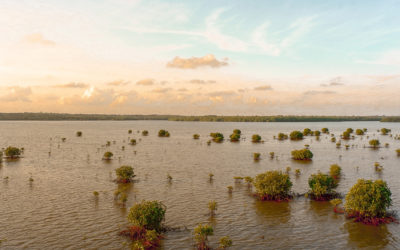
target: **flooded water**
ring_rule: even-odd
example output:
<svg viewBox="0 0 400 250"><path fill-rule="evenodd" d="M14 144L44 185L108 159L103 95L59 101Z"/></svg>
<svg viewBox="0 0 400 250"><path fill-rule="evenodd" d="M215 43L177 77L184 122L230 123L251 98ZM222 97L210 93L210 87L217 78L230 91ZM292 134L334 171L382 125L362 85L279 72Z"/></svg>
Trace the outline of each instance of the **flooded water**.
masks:
<svg viewBox="0 0 400 250"><path fill-rule="evenodd" d="M347 248L400 249L400 229L398 224L383 225L376 227L353 222L333 213L332 206L327 202L314 202L300 197L288 202L261 202L252 197L247 185L234 183L233 176L252 176L270 170L284 170L290 165L294 192L305 193L308 189L307 178L319 170L327 173L331 164L339 163L344 174L337 190L344 195L358 178L384 179L391 189L393 202L392 210L398 211L400 207L400 157L396 156L395 150L400 147L400 141L388 136L381 136L376 130L385 127L392 129L392 134L400 134L400 123L357 122L305 123L222 123L146 121L44 122L11 122L0 122L0 147L14 146L26 148L22 159L13 162L4 161L0 167L0 231L1 249L130 249L126 239L117 235L119 231L128 225L126 217L130 207L136 202L143 200L161 200L167 207L165 224L171 227L178 227L182 230L166 232L162 245L164 249L193 249L192 230L198 223L212 223L215 234L209 239L212 247L216 248L220 237L228 235L233 239L233 249L343 249ZM302 141L277 141L272 138L280 132L290 133L294 129L302 130L307 127L313 130L328 127L337 137L347 128L367 128L369 139L365 136L341 143L351 145L350 149L337 148L328 135L322 135L319 141L312 137L308 137ZM112 181L115 177L114 170L121 165L132 165L138 182L128 185L128 200L124 209L114 199L114 192L119 186ZM209 132L222 132L227 139L235 128L241 129L244 140L239 143L224 142L207 146ZM303 148L307 143L314 154L313 161L306 164L293 161L290 157L291 150ZM362 147L372 138L379 138L381 144L390 143L389 147L376 150ZM218 201L218 209L214 218L209 218L207 205L210 200ZM254 144L250 142L251 134L260 134L266 143ZM158 138L157 131L164 128L171 133L171 138ZM114 159L109 162L101 161L105 151L114 152ZM380 162L384 169L381 173L375 173L374 162ZM253 162L253 152L261 152L260 162ZM128 144L130 138L137 138L138 144L133 146ZM298 168L302 170L301 176L296 178L293 171ZM149 136L143 136L136 131L149 130ZM278 158L271 160L268 155L272 150ZM191 139L194 133L200 134L200 140ZM226 191L229 185L234 187L232 195ZM208 173L214 173L214 180L210 183ZM167 173L173 177L172 184L167 181ZM82 137L75 137L76 131L83 131ZM97 191L101 194L96 200L92 191ZM111 141L111 146L105 147L106 141ZM128 134L129 129L133 129L133 134ZM63 137L67 138L65 142L60 141Z"/></svg>

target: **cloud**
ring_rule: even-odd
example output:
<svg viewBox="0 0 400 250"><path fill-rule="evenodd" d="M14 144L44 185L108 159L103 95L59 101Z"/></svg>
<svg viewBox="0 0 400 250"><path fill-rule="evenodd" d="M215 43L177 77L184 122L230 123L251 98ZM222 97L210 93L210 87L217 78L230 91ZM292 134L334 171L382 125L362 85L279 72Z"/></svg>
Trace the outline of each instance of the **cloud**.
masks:
<svg viewBox="0 0 400 250"><path fill-rule="evenodd" d="M140 80L136 82L136 85L149 86L154 85L155 83L154 79L142 79L144 80Z"/></svg>
<svg viewBox="0 0 400 250"><path fill-rule="evenodd" d="M171 90L173 89L169 88L157 88L155 89L154 89L150 92L157 93L165 93L170 91Z"/></svg>
<svg viewBox="0 0 400 250"><path fill-rule="evenodd" d="M205 80L197 79L193 79L189 81L189 83L196 84L213 84L217 82L214 80Z"/></svg>
<svg viewBox="0 0 400 250"><path fill-rule="evenodd" d="M107 85L114 86L124 86L130 83L130 81L116 80L117 81L108 82Z"/></svg>
<svg viewBox="0 0 400 250"><path fill-rule="evenodd" d="M335 94L338 92L332 91L324 91L310 90L312 91L307 91L302 94L305 95L330 95Z"/></svg>
<svg viewBox="0 0 400 250"><path fill-rule="evenodd" d="M208 93L208 96L230 96L235 95L235 91L231 91L228 90L224 91L216 91Z"/></svg>
<svg viewBox="0 0 400 250"><path fill-rule="evenodd" d="M180 92L185 92L189 91L185 88L181 88L177 90Z"/></svg>
<svg viewBox="0 0 400 250"><path fill-rule="evenodd" d="M0 97L0 101L9 102L31 102L30 96L31 98L32 92L31 87L23 87L16 86L12 87L8 87L9 93Z"/></svg>
<svg viewBox="0 0 400 250"><path fill-rule="evenodd" d="M330 87L341 86L345 84L342 82L342 78L341 77L337 77L333 79L327 84L321 84L322 87Z"/></svg>
<svg viewBox="0 0 400 250"><path fill-rule="evenodd" d="M176 57L171 61L167 63L167 67L185 69L195 69L201 67L207 67L217 68L225 66L229 65L228 64L227 59L221 60L221 61L216 59L214 55L210 54L207 55L202 57L193 57L185 59L185 58Z"/></svg>
<svg viewBox="0 0 400 250"><path fill-rule="evenodd" d="M272 90L272 87L269 85L265 85L263 86L259 86L254 88L254 90L259 91L263 91Z"/></svg>
<svg viewBox="0 0 400 250"><path fill-rule="evenodd" d="M56 43L50 40L45 39L42 34L38 33L33 33L28 35L23 38L23 41L30 44L35 44L45 46L54 46Z"/></svg>
<svg viewBox="0 0 400 250"><path fill-rule="evenodd" d="M71 82L71 83L56 85L53 87L60 88L86 88L90 85L83 83L79 83Z"/></svg>

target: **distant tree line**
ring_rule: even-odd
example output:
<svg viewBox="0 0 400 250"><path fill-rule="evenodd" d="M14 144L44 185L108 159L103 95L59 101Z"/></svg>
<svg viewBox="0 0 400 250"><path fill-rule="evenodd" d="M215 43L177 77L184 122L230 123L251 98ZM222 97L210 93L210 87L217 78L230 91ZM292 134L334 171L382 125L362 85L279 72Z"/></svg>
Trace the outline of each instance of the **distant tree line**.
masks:
<svg viewBox="0 0 400 250"><path fill-rule="evenodd" d="M0 113L0 120L44 120L48 121L57 120L69 120L73 121L86 120L121 120L119 121L128 120L158 120L181 121L193 121L216 122L327 122L350 121L370 121L393 122L400 122L400 117L396 116L285 116L281 115L277 116L219 116L215 115L193 116L167 115L120 115L98 114L77 114L55 113L35 113L25 112L23 113Z"/></svg>

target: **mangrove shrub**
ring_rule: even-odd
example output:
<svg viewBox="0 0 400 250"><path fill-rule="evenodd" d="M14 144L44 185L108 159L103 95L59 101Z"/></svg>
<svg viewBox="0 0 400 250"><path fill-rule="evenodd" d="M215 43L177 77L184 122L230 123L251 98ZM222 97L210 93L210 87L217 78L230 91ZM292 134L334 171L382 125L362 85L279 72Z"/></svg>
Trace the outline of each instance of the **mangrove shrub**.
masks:
<svg viewBox="0 0 400 250"><path fill-rule="evenodd" d="M162 228L162 223L165 219L166 207L162 202L158 201L147 201L143 200L142 202L138 203L131 207L128 216L128 221L134 225L145 228L149 230L155 230L158 232L160 232Z"/></svg>
<svg viewBox="0 0 400 250"><path fill-rule="evenodd" d="M293 159L296 160L311 160L313 158L313 154L310 150L305 148L306 149L297 150L293 150L291 153Z"/></svg>
<svg viewBox="0 0 400 250"><path fill-rule="evenodd" d="M291 197L290 192L292 185L293 185L288 174L284 173L280 171L267 171L267 172L260 174L256 176L253 183L256 189L257 194L261 200L287 200Z"/></svg>

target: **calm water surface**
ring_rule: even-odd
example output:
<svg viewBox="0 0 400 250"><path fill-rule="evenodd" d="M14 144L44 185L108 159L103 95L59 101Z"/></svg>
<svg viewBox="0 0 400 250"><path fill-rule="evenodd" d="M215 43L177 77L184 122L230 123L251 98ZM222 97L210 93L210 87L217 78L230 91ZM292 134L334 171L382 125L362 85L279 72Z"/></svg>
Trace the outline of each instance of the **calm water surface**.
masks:
<svg viewBox="0 0 400 250"><path fill-rule="evenodd" d="M163 243L163 249L193 249L192 230L199 223L212 223L215 233L210 239L211 246L216 247L219 237L229 235L234 243L233 249L345 249L358 248L381 249L400 249L400 229L398 224L383 225L378 227L368 226L347 220L341 215L334 214L329 202L313 202L304 198L297 198L290 202L260 202L253 198L246 184L234 184L233 176L252 176L270 170L292 168L293 192L304 193L308 191L307 177L319 170L327 172L331 164L339 164L343 170L343 176L337 191L345 194L358 178L385 179L392 190L393 205L391 209L396 211L400 210L400 158L396 156L395 149L400 148L400 141L388 136L381 136L376 130L385 127L392 129L392 134L400 134L400 124L371 122L291 123L222 123L146 121L44 122L11 122L0 122L0 147L14 146L26 148L22 159L10 162L4 161L0 167L0 231L1 249L130 249L130 244L116 233L128 225L126 217L130 207L136 202L143 200L161 200L167 207L165 224L181 230L168 232ZM326 126L337 136L347 128L368 128L367 136L359 137L346 143L353 145L349 150L336 149L335 143L330 142L330 136L324 135L317 142L313 136L297 142L272 140L280 132L288 133L294 129L302 130L307 127L316 130ZM133 166L138 181L128 186L128 199L126 208L120 206L114 199L114 192L119 186L112 181L115 177L114 170L123 164ZM239 143L224 142L207 146L209 132L222 132L227 139L235 128L241 129L244 140ZM307 164L291 161L290 150L303 148L308 143L314 154L313 162ZM379 138L382 144L389 143L390 147L374 150L362 147L372 138ZM207 204L211 199L218 202L217 214L212 220L209 216ZM260 134L266 143L254 144L250 142L251 134ZM115 159L108 163L101 160L105 151L112 151ZM164 128L171 133L171 138L158 138L157 131ZM373 168L376 161L384 166L383 172L378 174ZM262 160L253 162L253 152L260 152ZM141 136L137 130L149 130L149 137ZM138 142L134 147L128 144L130 138L136 138ZM303 173L296 178L293 171L299 167ZM229 185L235 186L231 196L226 190ZM192 140L193 133L201 134L200 140ZM275 152L277 159L268 159L271 151ZM214 181L210 183L208 175L211 171L214 175ZM83 137L75 137L76 131L83 131ZM167 173L173 177L172 183L167 183ZM100 193L98 199L94 199L93 190ZM111 146L105 147L106 141L112 141ZM132 135L127 134L129 129L134 130ZM63 136L67 138L66 142L60 141ZM28 182L30 177L34 179L33 183Z"/></svg>

